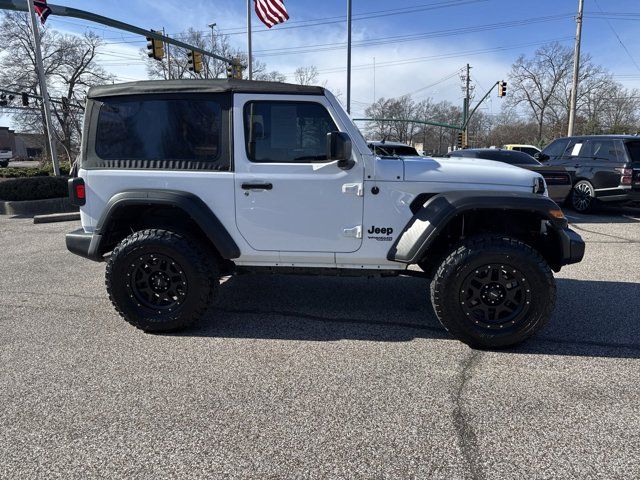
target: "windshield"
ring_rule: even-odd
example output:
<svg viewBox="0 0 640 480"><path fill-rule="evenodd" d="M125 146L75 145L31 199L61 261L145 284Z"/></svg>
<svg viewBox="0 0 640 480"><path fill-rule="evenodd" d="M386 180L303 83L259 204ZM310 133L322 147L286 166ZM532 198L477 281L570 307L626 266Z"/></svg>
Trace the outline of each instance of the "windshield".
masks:
<svg viewBox="0 0 640 480"><path fill-rule="evenodd" d="M371 147L373 151L376 155L385 156L420 156L416 149L412 147L408 146L379 145L375 145Z"/></svg>
<svg viewBox="0 0 640 480"><path fill-rule="evenodd" d="M518 149L518 150L527 154L533 157L535 154L539 153L539 150L534 148L528 147L522 147Z"/></svg>

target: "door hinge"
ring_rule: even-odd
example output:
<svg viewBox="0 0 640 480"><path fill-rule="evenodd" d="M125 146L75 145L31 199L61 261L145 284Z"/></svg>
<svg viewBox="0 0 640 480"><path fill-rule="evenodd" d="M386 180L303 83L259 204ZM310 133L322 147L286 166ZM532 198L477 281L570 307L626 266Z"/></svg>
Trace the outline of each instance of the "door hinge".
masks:
<svg viewBox="0 0 640 480"><path fill-rule="evenodd" d="M350 184L344 184L342 187L342 193L347 194L356 194L356 196L361 197L364 195L364 191L363 184L361 183L354 183Z"/></svg>
<svg viewBox="0 0 640 480"><path fill-rule="evenodd" d="M348 228L343 230L343 235L346 237L353 237L359 239L363 238L362 237L362 226L357 226L352 228Z"/></svg>

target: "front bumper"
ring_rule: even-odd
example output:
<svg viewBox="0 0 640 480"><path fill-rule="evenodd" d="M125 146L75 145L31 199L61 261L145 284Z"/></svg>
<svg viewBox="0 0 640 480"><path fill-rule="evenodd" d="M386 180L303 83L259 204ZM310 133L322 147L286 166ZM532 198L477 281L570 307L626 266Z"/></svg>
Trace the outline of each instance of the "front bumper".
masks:
<svg viewBox="0 0 640 480"><path fill-rule="evenodd" d="M559 264L562 266L581 262L584 257L585 249L585 243L581 236L566 226L565 228L555 230L559 238L561 247L561 256Z"/></svg>
<svg viewBox="0 0 640 480"><path fill-rule="evenodd" d="M101 236L93 233L86 233L82 228L71 232L66 235L66 244L67 248L70 252L85 258L95 261L101 261L103 260L102 256L98 252L101 239Z"/></svg>

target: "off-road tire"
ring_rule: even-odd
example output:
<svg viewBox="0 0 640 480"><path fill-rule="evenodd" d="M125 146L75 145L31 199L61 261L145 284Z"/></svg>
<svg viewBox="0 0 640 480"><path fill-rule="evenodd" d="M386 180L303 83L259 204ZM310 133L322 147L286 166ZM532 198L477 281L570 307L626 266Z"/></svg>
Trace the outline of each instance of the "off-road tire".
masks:
<svg viewBox="0 0 640 480"><path fill-rule="evenodd" d="M592 184L586 180L581 180L574 185L570 195L570 202L572 209L579 213L587 213L592 212L597 203L597 200L595 196L595 190Z"/></svg>
<svg viewBox="0 0 640 480"><path fill-rule="evenodd" d="M458 339L474 348L486 349L502 348L518 344L531 337L546 325L555 307L556 291L555 281L548 265L538 252L523 242L509 237L484 235L468 238L444 260L438 269L431 284L431 301L437 317L446 330ZM486 301L499 301L506 297L504 310L500 306L501 316L513 305L522 305L522 310L518 310L504 321L500 319L487 320L483 309L492 310ZM505 281L504 297L490 281L479 289L471 284L486 271L492 276L494 270L498 272L497 286ZM477 292L484 292L497 295L487 300ZM512 295L518 295L520 302L510 300ZM474 311L473 302L480 302Z"/></svg>
<svg viewBox="0 0 640 480"><path fill-rule="evenodd" d="M217 261L210 251L196 241L182 234L160 229L148 229L136 232L124 239L113 251L107 263L105 281L110 300L120 315L130 324L146 332L168 332L187 328L200 319L211 303L219 285ZM169 286L165 292L157 293L150 289L158 284L153 282L153 275L149 275L149 280L136 283L131 278L145 276L145 270L156 269L157 281ZM155 306L156 302L165 304Z"/></svg>

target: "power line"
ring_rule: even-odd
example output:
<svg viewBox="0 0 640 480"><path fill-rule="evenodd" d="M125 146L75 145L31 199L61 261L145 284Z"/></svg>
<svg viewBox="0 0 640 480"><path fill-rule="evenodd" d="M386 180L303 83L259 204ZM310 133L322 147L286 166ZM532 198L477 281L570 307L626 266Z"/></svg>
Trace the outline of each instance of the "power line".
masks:
<svg viewBox="0 0 640 480"><path fill-rule="evenodd" d="M612 31L616 37L618 41L629 57L636 68L640 71L640 67L618 34L609 20L605 18L605 20ZM602 9L599 4L598 0L594 0L595 3L598 9L602 12Z"/></svg>
<svg viewBox="0 0 640 480"><path fill-rule="evenodd" d="M484 3L492 0L444 0L440 1L393 9L381 10L365 13L353 15L353 21L358 21L391 16L408 14L437 9L462 6L478 3ZM345 16L335 16L316 19L296 21L289 21L285 26L281 26L276 30L258 30L253 33L263 33L287 30L301 28L307 28L332 24L343 23L346 21ZM246 28L239 27L234 29L223 29L219 32L227 35L243 35L247 33ZM209 33L209 31L202 30L197 32L204 33ZM179 35L180 33L170 35ZM114 37L118 39L121 37ZM296 25L295 23L301 23Z"/></svg>
<svg viewBox="0 0 640 480"><path fill-rule="evenodd" d="M384 62L376 62L376 67L383 67L404 65L414 63L418 63L430 60L456 58L470 55L474 55L504 51L545 44L551 42L563 42L574 38L570 36L540 41L492 48L455 52L444 54L411 58ZM321 70L318 73L337 73L345 70L345 68L338 67ZM374 64L370 63L368 64L355 65L351 67L355 70L364 70L372 68Z"/></svg>
<svg viewBox="0 0 640 480"><path fill-rule="evenodd" d="M563 14L551 16L539 17L489 24L427 32L408 35L398 35L383 37L376 37L375 39L353 42L353 47L359 47L379 45L384 45L417 41L426 39L461 35L514 27L571 18L574 14ZM261 53L261 57L308 53L314 53L318 52L342 49L346 46L345 42L330 43L300 46L255 50L256 53Z"/></svg>

